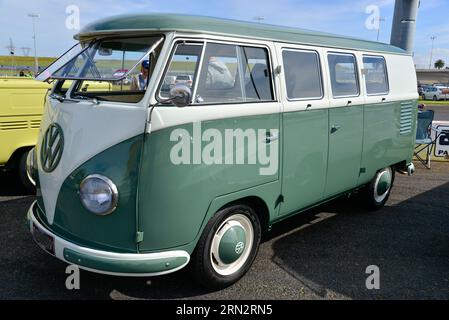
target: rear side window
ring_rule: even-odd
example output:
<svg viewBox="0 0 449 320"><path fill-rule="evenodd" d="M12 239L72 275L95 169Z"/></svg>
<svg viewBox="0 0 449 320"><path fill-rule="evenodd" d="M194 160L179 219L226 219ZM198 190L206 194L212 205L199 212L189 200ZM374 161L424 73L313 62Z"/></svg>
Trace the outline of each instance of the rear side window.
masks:
<svg viewBox="0 0 449 320"><path fill-rule="evenodd" d="M365 77L366 87L368 95L372 95L387 94L389 90L387 71L385 59L383 57L365 56L363 58Z"/></svg>
<svg viewBox="0 0 449 320"><path fill-rule="evenodd" d="M197 104L254 102L269 101L273 101L273 92L271 84L271 77L267 50L263 48L248 47L228 44L208 43L207 44L201 68L195 100Z"/></svg>
<svg viewBox="0 0 449 320"><path fill-rule="evenodd" d="M302 99L318 99L323 97L322 81L318 54L315 52L284 50L283 53L284 72L287 91L287 96L289 100Z"/></svg>
<svg viewBox="0 0 449 320"><path fill-rule="evenodd" d="M356 61L354 56L350 54L329 54L328 57L329 68L332 90L334 98L358 96L360 92L359 87L357 72L357 66Z"/></svg>

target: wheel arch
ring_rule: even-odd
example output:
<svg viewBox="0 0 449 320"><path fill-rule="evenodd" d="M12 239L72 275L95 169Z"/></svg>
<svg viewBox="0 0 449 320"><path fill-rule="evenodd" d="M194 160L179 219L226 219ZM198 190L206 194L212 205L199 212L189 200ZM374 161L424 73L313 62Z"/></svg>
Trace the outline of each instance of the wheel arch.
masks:
<svg viewBox="0 0 449 320"><path fill-rule="evenodd" d="M15 169L21 156L24 152L28 152L30 150L35 146L33 145L24 145L26 146L21 146L16 149L12 154L9 159L6 163L5 168L7 170L11 170Z"/></svg>
<svg viewBox="0 0 449 320"><path fill-rule="evenodd" d="M263 232L269 230L270 220L270 215L269 210L267 205L263 199L257 196L246 196L248 197L241 198L230 202L224 205L215 212L218 212L228 207L240 204L241 205L245 205L252 208L255 212L259 219Z"/></svg>

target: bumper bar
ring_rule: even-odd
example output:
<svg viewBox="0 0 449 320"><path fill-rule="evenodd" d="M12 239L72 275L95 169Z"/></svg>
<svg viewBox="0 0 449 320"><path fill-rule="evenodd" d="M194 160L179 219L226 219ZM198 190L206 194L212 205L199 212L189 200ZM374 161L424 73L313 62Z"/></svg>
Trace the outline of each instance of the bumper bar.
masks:
<svg viewBox="0 0 449 320"><path fill-rule="evenodd" d="M97 250L76 245L61 238L54 234L40 223L36 218L34 213L36 209L36 201L31 206L27 214L27 221L29 229L33 236L34 241L47 252L59 259L67 263L77 265L81 268L92 272L112 275L138 277L156 276L174 272L186 266L190 259L190 255L185 251L180 250L152 253L117 253Z"/></svg>

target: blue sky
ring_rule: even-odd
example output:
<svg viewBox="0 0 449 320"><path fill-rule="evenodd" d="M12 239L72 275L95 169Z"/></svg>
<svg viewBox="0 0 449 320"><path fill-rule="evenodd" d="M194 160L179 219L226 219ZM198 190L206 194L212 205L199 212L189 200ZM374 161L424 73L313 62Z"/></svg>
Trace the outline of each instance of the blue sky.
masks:
<svg viewBox="0 0 449 320"><path fill-rule="evenodd" d="M81 27L97 19L118 14L150 12L167 12L205 15L251 21L256 16L263 16L266 23L298 27L334 33L372 40L376 40L378 31L366 29L365 22L369 15L365 12L368 5L378 5L385 20L381 26L380 41L389 42L395 0L315 0L311 1L299 0L227 0L223 1L201 0L146 0L36 0L30 1L0 0L1 25L0 34L0 55L8 54L7 46L11 37L16 47L33 47L31 18L27 17L28 12L37 12L40 16L37 22L37 34L38 56L57 56L74 44L73 36L78 31L66 29L67 7L74 4L79 8ZM449 20L447 16L449 9L449 0L422 0L418 18L415 51L415 62L419 68L428 66L430 57L431 37L436 35L434 55L435 59L441 58L449 63ZM18 48L15 55L22 55L22 51Z"/></svg>

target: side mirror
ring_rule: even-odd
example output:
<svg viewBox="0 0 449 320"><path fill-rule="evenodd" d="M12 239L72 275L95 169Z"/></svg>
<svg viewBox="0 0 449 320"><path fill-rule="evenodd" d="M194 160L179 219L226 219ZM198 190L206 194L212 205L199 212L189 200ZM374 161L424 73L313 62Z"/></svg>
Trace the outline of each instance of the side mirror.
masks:
<svg viewBox="0 0 449 320"><path fill-rule="evenodd" d="M192 97L192 93L190 88L183 84L176 84L170 91L169 97L169 101L170 101L178 107L184 107L188 106L191 102Z"/></svg>

